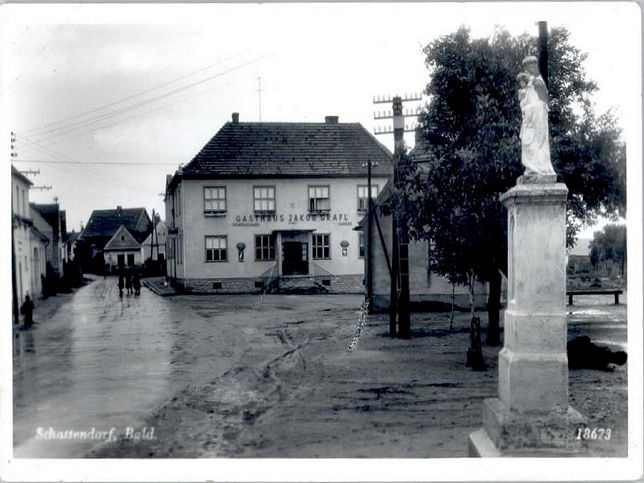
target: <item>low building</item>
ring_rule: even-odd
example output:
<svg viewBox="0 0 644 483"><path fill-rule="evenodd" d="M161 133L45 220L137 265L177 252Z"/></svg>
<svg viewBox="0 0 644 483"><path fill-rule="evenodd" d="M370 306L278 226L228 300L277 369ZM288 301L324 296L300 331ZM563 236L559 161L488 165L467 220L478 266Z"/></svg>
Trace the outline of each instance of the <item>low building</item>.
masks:
<svg viewBox="0 0 644 483"><path fill-rule="evenodd" d="M62 276L64 263L67 261L66 230L66 214L64 210L60 210L58 203L48 204L39 204L33 203L32 206L46 222L52 228L46 233L50 240L48 248L48 259L53 269L58 276Z"/></svg>
<svg viewBox="0 0 644 483"><path fill-rule="evenodd" d="M105 263L109 265L110 272L114 273L126 268L139 268L143 263L141 242L137 239L136 235L129 231L125 225L121 225L110 240L106 244L103 248Z"/></svg>
<svg viewBox="0 0 644 483"><path fill-rule="evenodd" d="M46 276L47 251L51 240L47 234L51 227L39 217L39 213L33 213L29 199L29 189L32 184L30 180L12 166L12 240L14 261L13 270L16 300L19 305L23 303L27 294L33 299L37 298L42 292L41 276Z"/></svg>
<svg viewBox="0 0 644 483"><path fill-rule="evenodd" d="M235 113L232 122L227 122L190 162L167 179L165 199L167 231L167 274L175 284L191 292L238 293L262 291L271 286L283 289L310 286L330 292L361 292L363 285L363 266L361 238L353 229L366 210L366 161L379 162L373 173L373 193L383 186L391 174L391 153L358 123L339 123L337 117L329 115L324 123L290 123L240 122Z"/></svg>
<svg viewBox="0 0 644 483"><path fill-rule="evenodd" d="M141 256L143 261L150 260L164 262L166 257L166 224L161 220L156 223L154 228L141 244Z"/></svg>
<svg viewBox="0 0 644 483"><path fill-rule="evenodd" d="M594 270L590 258L590 247L592 240L588 239L580 239L577 242L574 247L567 249L567 275L574 275L582 273L588 273Z"/></svg>
<svg viewBox="0 0 644 483"><path fill-rule="evenodd" d="M426 241L411 241L408 245L409 273L409 290L411 307L419 310L445 308L452 303L452 296L456 306L464 308L469 306L469 291L467 287L457 285L453 287L447 278L433 273L431 269L430 256L431 244ZM372 263L372 308L376 311L388 310L390 302L392 246L392 217L383 209L391 196L392 182L388 182L384 189L374 201L374 218L372 239L373 247L371 251ZM486 306L488 292L486 284L478 283L474 286L475 306L480 307ZM368 237L363 235L367 233L367 216L363 216L359 224L360 235L365 239L364 247L366 257L369 254ZM368 267L368 260L365 256L365 276L369 278Z"/></svg>
<svg viewBox="0 0 644 483"><path fill-rule="evenodd" d="M139 242L145 239L152 229L152 223L145 208L124 208L118 205L115 209L94 210L76 242L82 246L82 263L85 271L103 272L106 262L103 252L105 246L114 236L121 226L125 226L130 234Z"/></svg>

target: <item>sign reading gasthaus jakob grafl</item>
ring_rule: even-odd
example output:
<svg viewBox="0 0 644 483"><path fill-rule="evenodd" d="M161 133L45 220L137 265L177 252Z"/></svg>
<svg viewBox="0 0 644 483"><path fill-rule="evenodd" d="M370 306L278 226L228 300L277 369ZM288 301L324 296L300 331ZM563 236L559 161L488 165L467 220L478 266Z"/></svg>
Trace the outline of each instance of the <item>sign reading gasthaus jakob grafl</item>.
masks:
<svg viewBox="0 0 644 483"><path fill-rule="evenodd" d="M236 215L234 219L233 226L257 226L261 223L267 223L276 222L294 224L305 222L327 221L343 223L342 222L350 223L347 213L335 213L329 212L327 213L300 213L282 214L260 215Z"/></svg>

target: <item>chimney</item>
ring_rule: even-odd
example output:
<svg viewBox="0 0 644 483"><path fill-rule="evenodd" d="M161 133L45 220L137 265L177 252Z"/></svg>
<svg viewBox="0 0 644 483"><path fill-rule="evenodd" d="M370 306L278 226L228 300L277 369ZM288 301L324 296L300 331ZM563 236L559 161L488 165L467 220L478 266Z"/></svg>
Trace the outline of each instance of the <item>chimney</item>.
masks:
<svg viewBox="0 0 644 483"><path fill-rule="evenodd" d="M326 116L325 119L325 123L328 124L338 124L339 118L339 116Z"/></svg>
<svg viewBox="0 0 644 483"><path fill-rule="evenodd" d="M118 216L122 216L123 212L122 210L122 206L120 205L118 205L117 208L117 214Z"/></svg>
<svg viewBox="0 0 644 483"><path fill-rule="evenodd" d="M233 112L232 115L232 122L234 123L238 123L239 121L239 113L237 112Z"/></svg>

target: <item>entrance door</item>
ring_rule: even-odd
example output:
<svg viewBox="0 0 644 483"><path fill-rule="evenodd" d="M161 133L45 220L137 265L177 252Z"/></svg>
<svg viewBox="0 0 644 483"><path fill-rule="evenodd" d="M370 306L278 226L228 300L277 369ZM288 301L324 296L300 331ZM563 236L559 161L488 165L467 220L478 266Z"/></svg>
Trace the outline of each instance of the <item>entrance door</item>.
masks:
<svg viewBox="0 0 644 483"><path fill-rule="evenodd" d="M117 257L117 264L119 269L123 269L125 265L125 255L123 254L118 254Z"/></svg>
<svg viewBox="0 0 644 483"><path fill-rule="evenodd" d="M308 275L308 243L293 241L283 241L283 254L282 275Z"/></svg>

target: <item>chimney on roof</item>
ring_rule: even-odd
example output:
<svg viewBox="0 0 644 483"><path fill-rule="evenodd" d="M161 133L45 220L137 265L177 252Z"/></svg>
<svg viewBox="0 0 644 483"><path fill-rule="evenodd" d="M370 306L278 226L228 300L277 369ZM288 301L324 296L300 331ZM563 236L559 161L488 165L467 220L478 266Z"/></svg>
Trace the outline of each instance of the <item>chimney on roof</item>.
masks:
<svg viewBox="0 0 644 483"><path fill-rule="evenodd" d="M339 120L339 116L325 116L325 123L328 124L338 124Z"/></svg>
<svg viewBox="0 0 644 483"><path fill-rule="evenodd" d="M237 112L233 112L232 115L232 122L234 123L238 123L239 121L239 113Z"/></svg>
<svg viewBox="0 0 644 483"><path fill-rule="evenodd" d="M119 205L117 207L117 214L118 216L122 216L123 212L122 207L123 206Z"/></svg>

